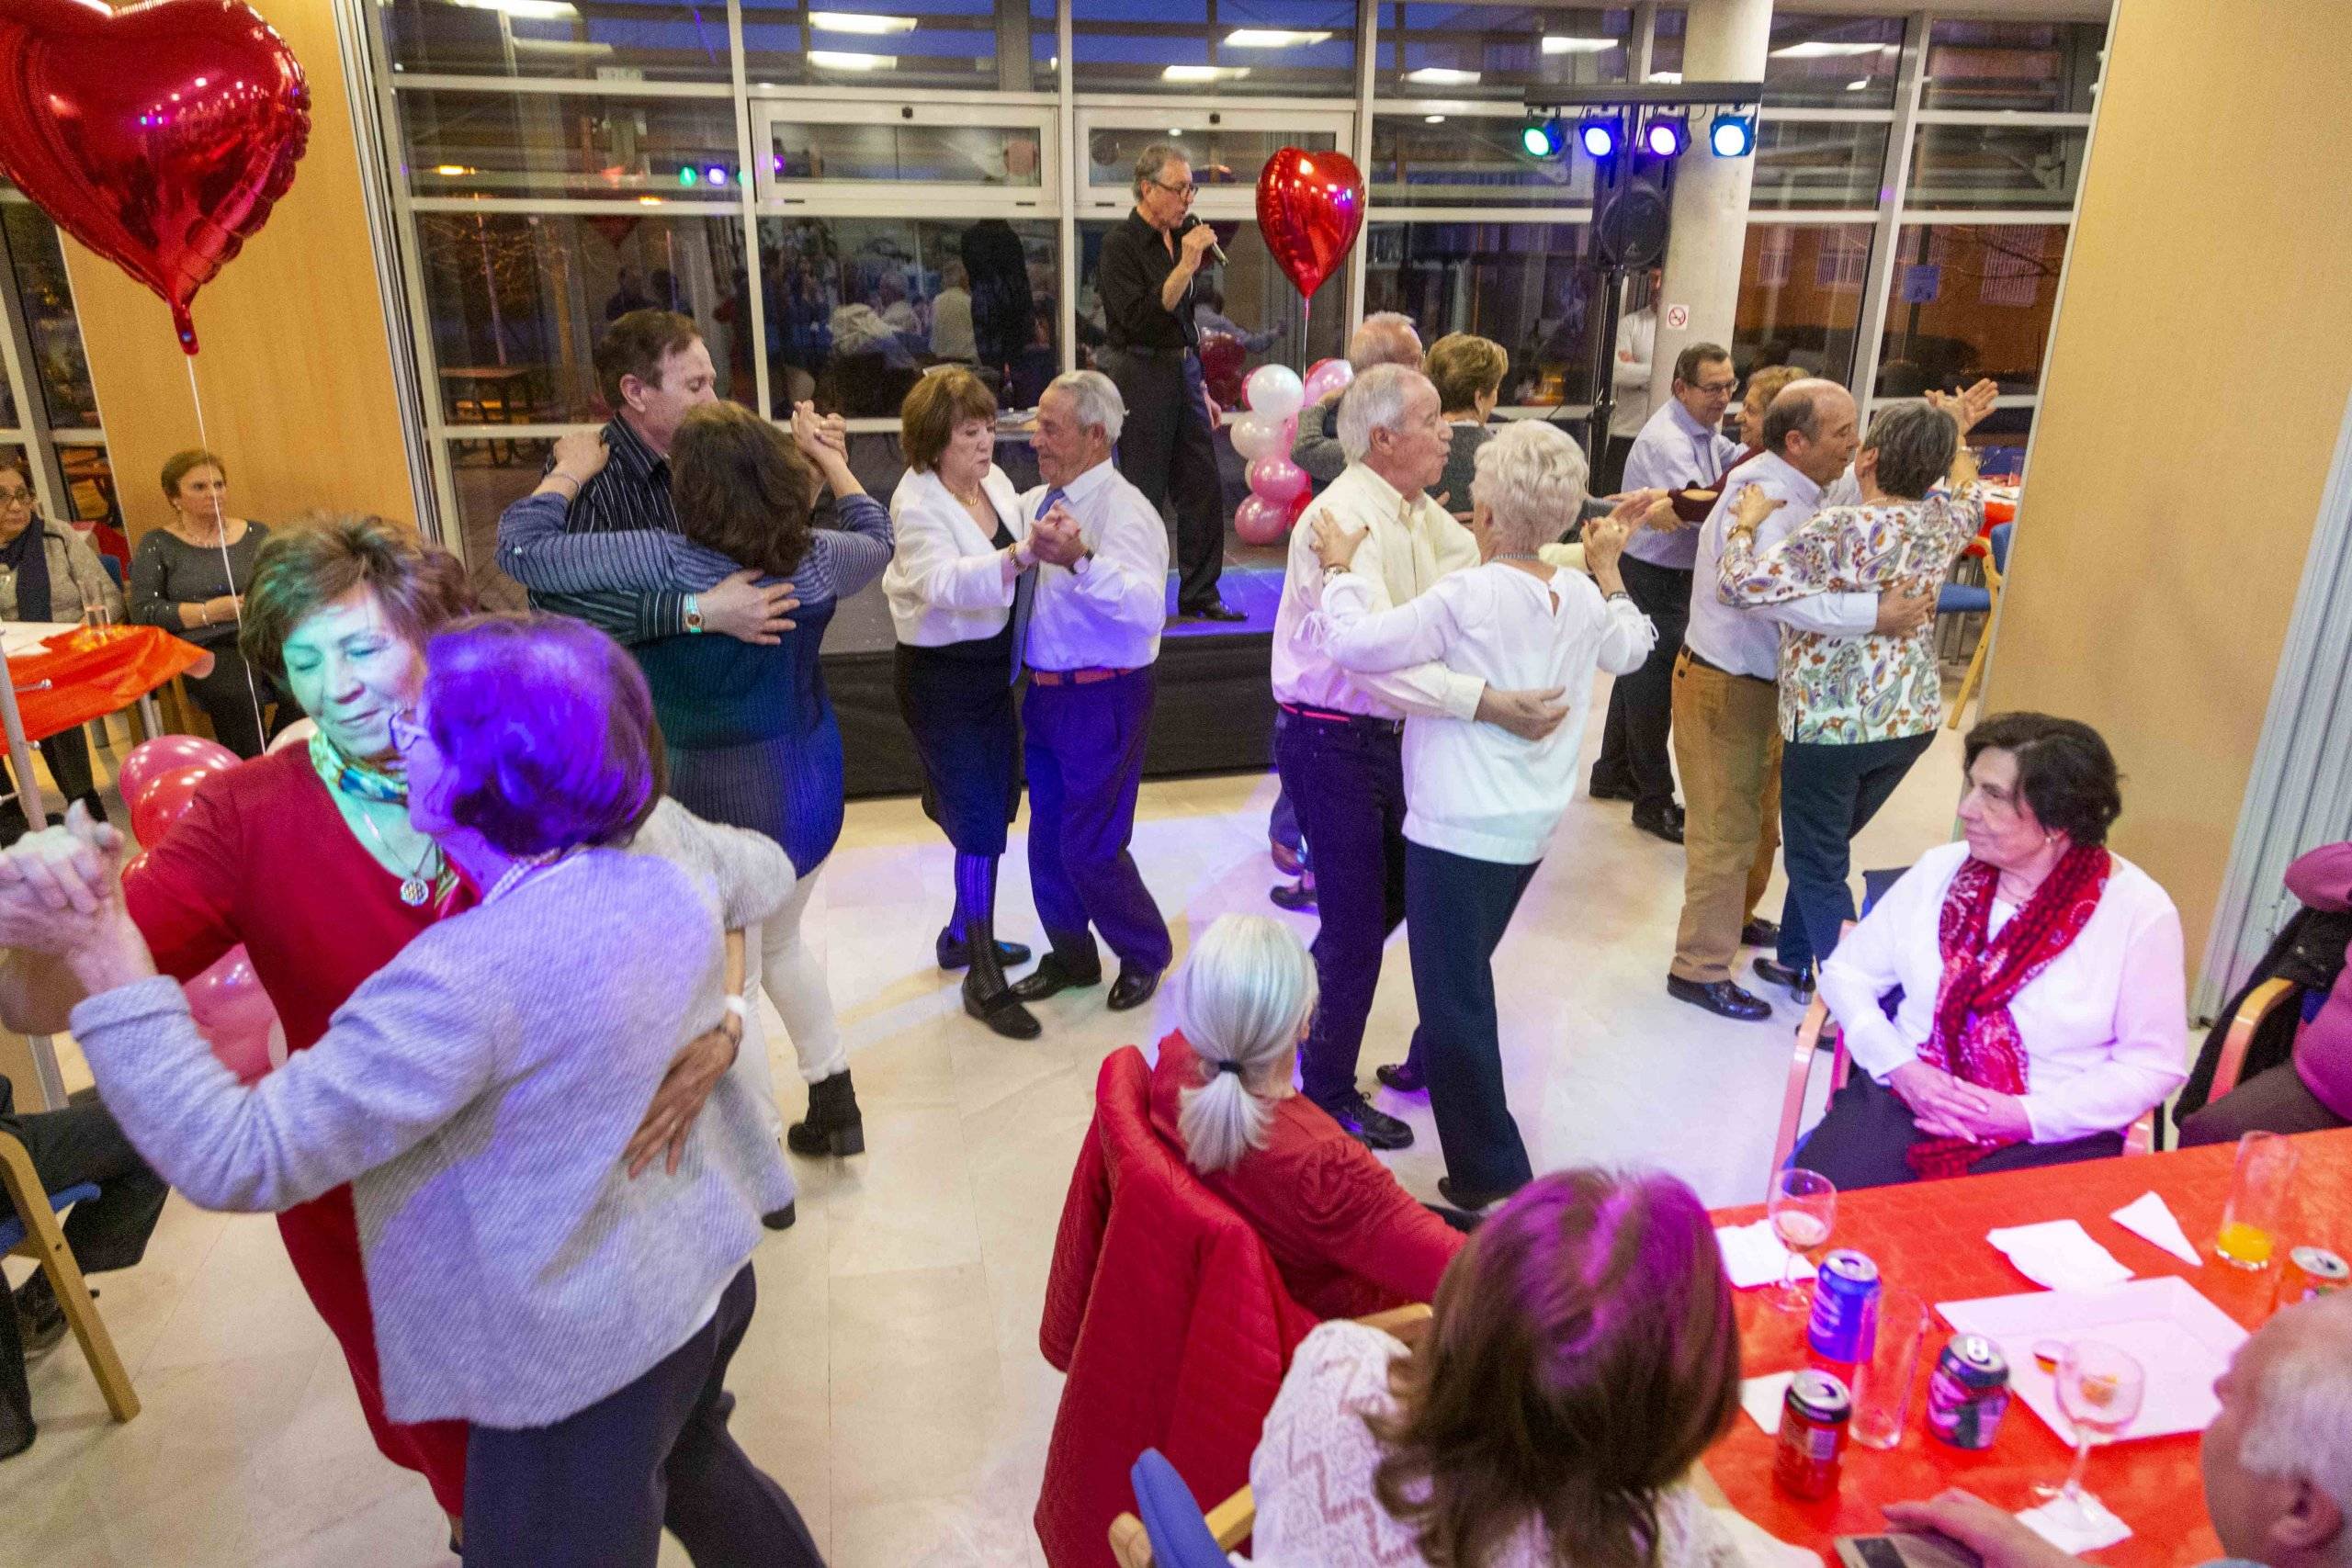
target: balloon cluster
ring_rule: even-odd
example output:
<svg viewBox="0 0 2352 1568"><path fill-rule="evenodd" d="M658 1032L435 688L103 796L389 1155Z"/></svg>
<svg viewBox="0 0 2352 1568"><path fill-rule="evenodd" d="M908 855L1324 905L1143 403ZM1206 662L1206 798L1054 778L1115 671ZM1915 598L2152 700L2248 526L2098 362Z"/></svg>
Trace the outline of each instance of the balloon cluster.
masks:
<svg viewBox="0 0 2352 1568"><path fill-rule="evenodd" d="M1229 432L1234 448L1248 463L1247 477L1251 493L1236 510L1235 531L1246 542L1260 546L1276 544L1305 512L1313 492L1309 476L1291 459L1300 414L1351 381L1353 368L1344 360L1325 359L1311 367L1305 379L1284 366L1268 365L1252 373L1246 382L1249 412L1236 420Z"/></svg>
<svg viewBox="0 0 2352 1568"><path fill-rule="evenodd" d="M250 1085L287 1057L284 1029L243 944L232 948L184 987L192 1016L219 1060L243 1081ZM237 755L216 742L191 736L173 735L150 739L126 754L117 780L139 841L151 849L193 806L197 791L208 779L239 764ZM148 852L143 849L123 867L123 882L130 887L144 873Z"/></svg>

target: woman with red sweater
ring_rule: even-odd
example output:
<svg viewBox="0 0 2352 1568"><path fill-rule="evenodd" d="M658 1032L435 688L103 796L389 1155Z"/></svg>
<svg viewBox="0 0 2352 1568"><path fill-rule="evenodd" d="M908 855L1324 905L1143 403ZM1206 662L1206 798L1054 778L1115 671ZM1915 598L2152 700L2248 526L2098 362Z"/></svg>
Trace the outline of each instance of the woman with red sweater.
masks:
<svg viewBox="0 0 2352 1568"><path fill-rule="evenodd" d="M1178 987L1179 1030L1160 1042L1151 1089L1151 1121L1160 1136L1181 1150L1202 1180L1249 1221L1269 1248L1293 1298L1321 1318L1355 1317L1433 1298L1440 1277L1466 1238L1407 1193L1385 1167L1324 1111L1294 1091L1295 1055L1317 997L1315 969L1306 950L1288 929L1268 917L1225 915L1196 942Z"/></svg>

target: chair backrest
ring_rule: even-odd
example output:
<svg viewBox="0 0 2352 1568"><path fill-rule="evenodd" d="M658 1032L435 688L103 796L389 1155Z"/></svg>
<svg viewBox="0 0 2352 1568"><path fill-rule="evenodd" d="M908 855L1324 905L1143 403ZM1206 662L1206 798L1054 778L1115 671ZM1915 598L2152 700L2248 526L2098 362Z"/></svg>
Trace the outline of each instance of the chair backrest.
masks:
<svg viewBox="0 0 2352 1568"><path fill-rule="evenodd" d="M1991 564L1996 572L2006 576L2008 567L2009 553L2015 526L2013 522L1994 525L1989 531L1989 547Z"/></svg>
<svg viewBox="0 0 2352 1568"><path fill-rule="evenodd" d="M1172 1465L1157 1449L1146 1450L1130 1471L1137 1509L1147 1532L1155 1568L1226 1568L1227 1558L1214 1536L1193 1495Z"/></svg>
<svg viewBox="0 0 2352 1568"><path fill-rule="evenodd" d="M61 1215L74 1204L95 1200L100 1195L100 1189L94 1184L83 1183L46 1196L52 1212ZM28 1233L27 1222L19 1215L13 1213L6 1218L0 1218L0 1255L10 1254L24 1245Z"/></svg>

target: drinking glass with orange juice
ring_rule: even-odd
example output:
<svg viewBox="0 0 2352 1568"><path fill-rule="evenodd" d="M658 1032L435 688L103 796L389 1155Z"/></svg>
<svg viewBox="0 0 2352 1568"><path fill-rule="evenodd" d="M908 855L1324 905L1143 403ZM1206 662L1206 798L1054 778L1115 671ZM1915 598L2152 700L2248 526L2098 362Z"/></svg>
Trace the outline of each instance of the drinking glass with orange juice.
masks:
<svg viewBox="0 0 2352 1568"><path fill-rule="evenodd" d="M2232 1184L2215 1242L2217 1255L2227 1264L2248 1270L2265 1269L2272 1261L2278 1224L2283 1215L2298 1156L2290 1139L2274 1132L2248 1132L2240 1139Z"/></svg>

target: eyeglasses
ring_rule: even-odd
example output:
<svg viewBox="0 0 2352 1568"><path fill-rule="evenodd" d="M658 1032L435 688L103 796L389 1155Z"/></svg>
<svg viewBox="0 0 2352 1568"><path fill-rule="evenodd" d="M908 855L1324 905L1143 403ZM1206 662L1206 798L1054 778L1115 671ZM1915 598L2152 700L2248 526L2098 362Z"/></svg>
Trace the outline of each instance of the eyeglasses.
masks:
<svg viewBox="0 0 2352 1568"><path fill-rule="evenodd" d="M395 751L404 758L416 747L429 738L429 732L412 712L402 711L392 714L388 724L389 736Z"/></svg>
<svg viewBox="0 0 2352 1568"><path fill-rule="evenodd" d="M1737 389L1738 382L1735 380L1713 384L1701 383L1696 385L1695 389L1708 396L1721 395L1728 397Z"/></svg>
<svg viewBox="0 0 2352 1568"><path fill-rule="evenodd" d="M1193 199L1197 196L1198 187L1196 184L1189 183L1179 186L1167 184L1155 179L1149 182L1158 188L1174 195L1184 200Z"/></svg>
<svg viewBox="0 0 2352 1568"><path fill-rule="evenodd" d="M31 506L35 500L34 493L28 490L0 490L0 507Z"/></svg>

